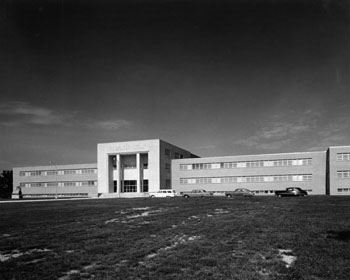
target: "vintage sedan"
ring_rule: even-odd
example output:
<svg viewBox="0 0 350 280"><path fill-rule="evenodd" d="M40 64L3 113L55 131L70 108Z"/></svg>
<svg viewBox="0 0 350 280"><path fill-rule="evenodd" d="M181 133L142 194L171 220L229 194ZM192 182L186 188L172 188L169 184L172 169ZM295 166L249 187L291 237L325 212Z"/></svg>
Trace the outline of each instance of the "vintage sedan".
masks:
<svg viewBox="0 0 350 280"><path fill-rule="evenodd" d="M288 187L290 188L286 188L286 190L280 191L275 191L275 195L279 197L286 196L304 196L308 195L307 191L304 190L300 188L296 187Z"/></svg>
<svg viewBox="0 0 350 280"><path fill-rule="evenodd" d="M244 188L238 188L232 191L226 191L225 194L226 197L230 197L239 196L246 197L250 197L255 195L256 194L248 189Z"/></svg>

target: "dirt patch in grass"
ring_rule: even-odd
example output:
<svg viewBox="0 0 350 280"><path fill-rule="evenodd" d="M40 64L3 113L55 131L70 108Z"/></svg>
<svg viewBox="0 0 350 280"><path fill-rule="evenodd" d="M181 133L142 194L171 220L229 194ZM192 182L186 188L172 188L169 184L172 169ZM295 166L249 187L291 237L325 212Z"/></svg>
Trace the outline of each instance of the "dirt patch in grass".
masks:
<svg viewBox="0 0 350 280"><path fill-rule="evenodd" d="M22 251L15 249L10 252L6 253L0 253L0 260L1 262L5 262L9 260L18 258L24 256L32 255L36 255L39 253L45 253L53 251L49 249L33 249L26 251Z"/></svg>

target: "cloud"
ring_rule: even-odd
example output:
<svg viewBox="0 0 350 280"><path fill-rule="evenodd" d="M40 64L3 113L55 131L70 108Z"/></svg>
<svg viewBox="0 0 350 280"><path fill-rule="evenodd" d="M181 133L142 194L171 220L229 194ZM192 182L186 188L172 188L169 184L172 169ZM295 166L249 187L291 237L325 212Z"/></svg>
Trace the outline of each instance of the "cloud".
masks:
<svg viewBox="0 0 350 280"><path fill-rule="evenodd" d="M24 125L28 124L37 125L52 125L63 124L65 120L65 116L60 115L49 109L31 105L31 104L24 102L8 102L10 103L0 105L0 125L11 127Z"/></svg>
<svg viewBox="0 0 350 280"><path fill-rule="evenodd" d="M133 122L123 119L93 120L77 115L77 113L67 113L57 112L51 109L32 105L32 104L25 102L9 102L9 103L0 105L0 126L13 127L33 125L38 126L50 126L55 125L67 127L76 127L93 129L116 130L132 126Z"/></svg>
<svg viewBox="0 0 350 280"><path fill-rule="evenodd" d="M335 123L332 123L324 125L321 130L317 133L318 138L316 143L313 143L315 144L308 149L310 150L319 150L324 149L331 146L344 145L349 145L349 133L348 133L350 125L348 123L346 119L341 120L337 119Z"/></svg>
<svg viewBox="0 0 350 280"><path fill-rule="evenodd" d="M121 119L116 119L118 120L97 121L93 122L88 125L89 127L94 128L98 128L108 130L117 130L123 128L129 127L133 125L134 124L130 121Z"/></svg>
<svg viewBox="0 0 350 280"><path fill-rule="evenodd" d="M319 123L322 115L320 112L312 110L308 110L300 112L290 110L282 113L273 115L265 120L261 121L260 126L256 133L244 139L238 139L232 143L236 145L242 145L250 148L253 147L260 149L269 150L278 149L283 147L300 138L304 135L307 135L315 130Z"/></svg>

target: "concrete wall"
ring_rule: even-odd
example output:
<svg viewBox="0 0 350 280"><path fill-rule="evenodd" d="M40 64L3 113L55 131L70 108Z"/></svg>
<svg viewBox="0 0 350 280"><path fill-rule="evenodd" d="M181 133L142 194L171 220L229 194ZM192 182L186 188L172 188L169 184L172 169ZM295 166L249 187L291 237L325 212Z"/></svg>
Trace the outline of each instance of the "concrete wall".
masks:
<svg viewBox="0 0 350 280"><path fill-rule="evenodd" d="M181 157L185 158L195 156L189 152L159 139L148 140L121 142L98 144L98 177L99 193L109 193L113 192L111 186L116 179L118 171L112 170L111 167L110 157L118 154L122 162L131 164L135 163L135 155L139 153L140 155L140 174L141 179L148 179L148 192L155 192L161 189L171 188L171 160L177 157ZM135 169L127 170L121 168L121 177L130 180L136 180L138 176ZM142 167L143 163L148 162L148 169L143 169Z"/></svg>
<svg viewBox="0 0 350 280"><path fill-rule="evenodd" d="M160 172L159 167L160 155L159 155L160 139L150 140L132 141L124 142L104 143L98 144L97 148L98 158L98 193L111 193L112 191L111 186L116 178L110 175L112 171L110 165L109 160L109 156L114 155L120 154L121 156L134 155L138 153L144 154L148 154L148 168L147 172L149 183L149 191L155 191L159 190L160 186ZM141 161L142 163L142 156Z"/></svg>
<svg viewBox="0 0 350 280"><path fill-rule="evenodd" d="M171 164L172 166L172 160L180 157L183 158L190 158L195 156L190 152L166 142L161 140L160 143L160 189L171 189L172 187L171 181L172 179L171 173L172 171Z"/></svg>
<svg viewBox="0 0 350 280"><path fill-rule="evenodd" d="M350 195L350 146L340 146L338 147L330 147L329 150L329 195ZM337 160L337 155L340 157L342 153L343 155L342 159L338 158ZM339 173L345 173L343 174L337 174Z"/></svg>
<svg viewBox="0 0 350 280"><path fill-rule="evenodd" d="M24 197L36 197L47 196L51 197L56 196L82 196L97 197L97 164L74 164L72 165L59 165L39 166L19 167L13 168L13 175L14 197L19 192L15 189L20 185ZM67 170L80 170L77 174L63 174ZM96 173L82 173L81 170L87 170L88 169L93 169ZM96 185L83 186L79 186L79 184L87 184L87 182L94 182ZM68 182L78 184L75 186L62 186ZM56 175L48 175L48 171L54 171L60 173ZM40 184L41 186L34 187L33 184ZM26 175L32 173L31 177Z"/></svg>
<svg viewBox="0 0 350 280"><path fill-rule="evenodd" d="M326 186L326 152L306 152L304 153L263 154L259 155L216 157L189 159L173 160L172 167L172 181L173 187L177 192L186 191L198 188L202 188L208 191L221 191L232 190L236 188L247 188L255 191L259 191L259 194L273 194L275 190L282 190L288 187L300 187L309 191L310 194L325 194ZM282 181L260 182L249 182L214 183L186 184L180 183L181 179L192 178L202 178L213 177L217 178L237 176L268 176L291 175L300 175L303 174L312 174L312 181ZM218 166L225 162L238 162L261 161L286 160L306 159L311 158L312 165L272 166L250 167L224 168L185 170L180 170L180 164L210 163L218 163Z"/></svg>

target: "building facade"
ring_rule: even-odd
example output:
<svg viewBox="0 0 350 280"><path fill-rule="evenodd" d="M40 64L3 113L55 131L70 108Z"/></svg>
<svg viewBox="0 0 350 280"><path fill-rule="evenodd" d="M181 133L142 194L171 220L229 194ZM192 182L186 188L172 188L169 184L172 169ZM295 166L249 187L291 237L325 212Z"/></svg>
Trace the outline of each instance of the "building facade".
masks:
<svg viewBox="0 0 350 280"><path fill-rule="evenodd" d="M253 191L257 194L266 195L271 195L277 190L282 190L288 187L299 187L306 190L311 194L326 194L326 152L306 152L300 153L266 154L260 155L238 156L213 157L177 160L173 160L172 171L172 178L173 188L178 192L200 188L210 191L225 191L232 190L236 188L247 188Z"/></svg>
<svg viewBox="0 0 350 280"><path fill-rule="evenodd" d="M154 192L163 189L171 189L171 163L172 159L178 159L194 157L190 152L159 139L149 140L121 142L98 144L98 192L105 196L126 197L133 197L148 196L148 192Z"/></svg>
<svg viewBox="0 0 350 280"><path fill-rule="evenodd" d="M327 151L233 156L199 158L190 152L159 139L121 142L97 144L97 164L86 164L38 166L13 168L14 198L18 197L19 187L24 197L137 197L148 196L148 192L155 192L162 189L173 189L179 192L200 188L208 191L221 192L238 188L247 188L260 195L273 195L276 190L282 190L288 187L299 187L306 190L312 195L350 195L350 146L330 147Z"/></svg>
<svg viewBox="0 0 350 280"><path fill-rule="evenodd" d="M97 164L75 164L73 165L57 165L43 166L21 167L13 168L13 182L14 190L13 197L18 197L19 187L24 197L29 198L52 197L97 197Z"/></svg>
<svg viewBox="0 0 350 280"><path fill-rule="evenodd" d="M327 175L329 179L329 182L327 186L327 194L332 195L350 195L350 146L339 146L337 147L330 147L328 151L328 161L329 165Z"/></svg>

